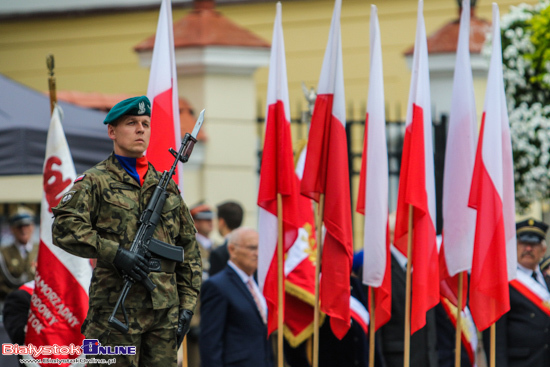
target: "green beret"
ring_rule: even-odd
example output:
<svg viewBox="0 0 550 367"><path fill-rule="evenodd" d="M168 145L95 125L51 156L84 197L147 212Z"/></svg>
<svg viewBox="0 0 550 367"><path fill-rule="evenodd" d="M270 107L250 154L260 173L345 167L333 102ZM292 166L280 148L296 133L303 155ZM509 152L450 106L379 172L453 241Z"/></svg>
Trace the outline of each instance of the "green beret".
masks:
<svg viewBox="0 0 550 367"><path fill-rule="evenodd" d="M104 122L105 125L113 123L121 117L125 115L132 115L137 116L144 115L151 116L151 105L149 99L145 96L141 96L137 97L133 97L122 101L118 103L110 110L105 119Z"/></svg>

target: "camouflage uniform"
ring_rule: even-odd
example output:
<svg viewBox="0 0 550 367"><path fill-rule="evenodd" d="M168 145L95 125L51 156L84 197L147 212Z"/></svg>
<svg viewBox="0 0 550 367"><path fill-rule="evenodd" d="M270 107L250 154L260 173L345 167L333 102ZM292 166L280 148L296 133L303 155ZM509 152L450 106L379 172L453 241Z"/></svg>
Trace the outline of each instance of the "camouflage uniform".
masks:
<svg viewBox="0 0 550 367"><path fill-rule="evenodd" d="M123 285L123 279L113 264L118 245L128 250L137 231L140 215L145 208L160 178L159 174L150 163L142 187L123 169L115 156L111 154L109 158L86 171L83 178L79 178L53 211L55 218L52 229L53 243L70 253L80 257L97 258L97 264L94 269L90 287L89 312L82 326L82 333L89 339L98 339L102 346L135 345L137 350L136 356L117 356L117 364L128 366L176 366L176 330L179 312L184 309L194 311L201 284L201 262L192 218L173 180L168 186L169 196L166 200L161 218L154 235L156 239L184 248L185 262L175 264L175 270L169 269L173 262L162 260L161 272L150 272L149 277L156 286L153 292L148 292L141 283L134 284L124 304L129 316L130 328L128 335L122 334L108 325L107 319L113 310ZM119 320L124 320L120 311Z"/></svg>

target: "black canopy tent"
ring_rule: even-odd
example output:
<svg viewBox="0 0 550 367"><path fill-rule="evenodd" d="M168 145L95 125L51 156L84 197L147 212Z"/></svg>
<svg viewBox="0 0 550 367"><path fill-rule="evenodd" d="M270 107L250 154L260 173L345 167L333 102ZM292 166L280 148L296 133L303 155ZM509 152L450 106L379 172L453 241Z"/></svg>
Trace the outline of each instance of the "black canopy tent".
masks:
<svg viewBox="0 0 550 367"><path fill-rule="evenodd" d="M47 134L50 122L50 103L47 95L24 86L0 74L0 176L27 175L38 175L42 174ZM107 137L107 127L103 123L106 113L84 108L69 103L59 102L64 114L62 124L75 165L77 173L81 173L107 157L112 150L112 141Z"/></svg>

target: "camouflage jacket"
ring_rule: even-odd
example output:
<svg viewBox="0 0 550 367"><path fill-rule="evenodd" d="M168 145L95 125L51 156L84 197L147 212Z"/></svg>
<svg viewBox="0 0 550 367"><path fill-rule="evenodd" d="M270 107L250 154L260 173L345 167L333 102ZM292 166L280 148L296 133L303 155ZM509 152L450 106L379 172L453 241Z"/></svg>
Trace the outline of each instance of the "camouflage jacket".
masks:
<svg viewBox="0 0 550 367"><path fill-rule="evenodd" d="M139 219L160 179L160 175L150 163L142 187L122 167L112 153L109 158L85 172L64 196L57 207L53 208L55 218L52 228L53 244L74 255L87 258L97 258L97 264L94 269L89 292L91 308L111 312L119 296L124 282L122 277L114 266L113 261L119 245L129 249L137 231ZM195 307L201 284L201 259L196 239L194 223L174 181L168 185L169 196L166 200L161 218L154 234L155 239L184 248L184 262L176 264L174 273L160 272L150 272L149 277L156 286L152 292L148 292L141 283L134 284L128 295L124 305L127 309L147 308L160 309L175 306L193 311Z"/></svg>

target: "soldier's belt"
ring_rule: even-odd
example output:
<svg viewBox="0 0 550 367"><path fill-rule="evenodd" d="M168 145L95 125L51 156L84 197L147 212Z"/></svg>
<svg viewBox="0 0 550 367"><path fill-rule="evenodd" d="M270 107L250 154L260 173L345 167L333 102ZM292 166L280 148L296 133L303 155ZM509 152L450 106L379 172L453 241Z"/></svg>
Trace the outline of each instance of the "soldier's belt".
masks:
<svg viewBox="0 0 550 367"><path fill-rule="evenodd" d="M155 258L153 257L149 259L149 268L151 272L157 272L174 273L176 264L177 263L173 261L160 258Z"/></svg>
<svg viewBox="0 0 550 367"><path fill-rule="evenodd" d="M176 262L169 260L158 258L153 257L148 260L150 272L157 272L174 273L175 271ZM96 267L117 270L112 264L107 263L97 262Z"/></svg>

